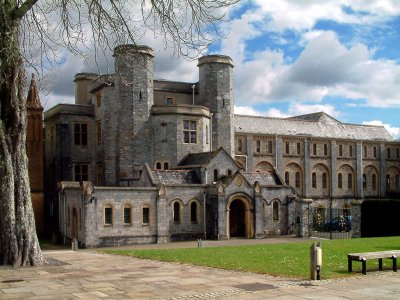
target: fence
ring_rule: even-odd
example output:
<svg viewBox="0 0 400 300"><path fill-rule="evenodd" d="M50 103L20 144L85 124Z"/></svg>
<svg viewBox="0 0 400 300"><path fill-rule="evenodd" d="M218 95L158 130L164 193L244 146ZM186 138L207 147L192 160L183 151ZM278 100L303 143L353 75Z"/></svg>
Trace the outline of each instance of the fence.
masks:
<svg viewBox="0 0 400 300"><path fill-rule="evenodd" d="M352 221L350 209L346 208L342 209L336 208L310 207L310 217L309 224L311 236L314 237L332 239L342 239L351 238Z"/></svg>

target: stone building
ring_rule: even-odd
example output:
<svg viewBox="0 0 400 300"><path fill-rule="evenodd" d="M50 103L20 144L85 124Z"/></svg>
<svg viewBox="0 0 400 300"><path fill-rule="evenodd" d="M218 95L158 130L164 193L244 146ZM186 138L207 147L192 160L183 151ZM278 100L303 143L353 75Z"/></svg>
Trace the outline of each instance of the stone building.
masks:
<svg viewBox="0 0 400 300"><path fill-rule="evenodd" d="M334 207L344 209L353 216L353 236L359 236L359 218L360 200L370 197L381 198L400 191L399 175L400 143L394 141L383 127L341 123L323 112L284 119L234 115L233 82L233 62L228 56L210 55L198 59L199 82L191 83L157 80L153 78L152 50L145 46L122 45L115 49L115 73L107 75L80 73L75 76L76 104L59 104L45 112L46 144L46 173L50 179L46 185L48 203L54 207L60 232L67 239L75 238L84 245L91 246L168 241L203 237L221 239L234 237L259 238L271 235L288 234L309 235L310 207L321 208Z"/></svg>
<svg viewBox="0 0 400 300"><path fill-rule="evenodd" d="M39 95L34 76L32 76L27 98L27 127L26 142L28 161L28 170L30 182L32 204L34 212L36 229L38 234L43 234L45 229L44 218L44 166L43 162L44 154L43 123L43 108L41 105Z"/></svg>

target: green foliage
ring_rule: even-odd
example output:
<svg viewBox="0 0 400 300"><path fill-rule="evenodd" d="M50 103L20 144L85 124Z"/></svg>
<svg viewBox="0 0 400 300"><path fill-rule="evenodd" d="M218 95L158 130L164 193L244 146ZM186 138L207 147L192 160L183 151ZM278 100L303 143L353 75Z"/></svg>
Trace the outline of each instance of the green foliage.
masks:
<svg viewBox="0 0 400 300"><path fill-rule="evenodd" d="M313 242L300 242L298 243L272 244L265 244L246 246L212 247L208 248L164 249L138 250L104 250L104 253L133 256L139 258L151 259L165 261L191 264L225 269L246 271L265 274L305 278L309 278L310 252L310 247ZM400 237L386 237L384 238L365 238L341 240L323 241L321 243L323 251L323 262L321 279L337 278L352 275L347 270L347 254L352 253L391 250L395 250L400 249ZM367 269L378 269L378 261L367 261ZM353 271L361 271L361 263L353 262ZM384 267L390 268L391 264L391 260L384 260Z"/></svg>

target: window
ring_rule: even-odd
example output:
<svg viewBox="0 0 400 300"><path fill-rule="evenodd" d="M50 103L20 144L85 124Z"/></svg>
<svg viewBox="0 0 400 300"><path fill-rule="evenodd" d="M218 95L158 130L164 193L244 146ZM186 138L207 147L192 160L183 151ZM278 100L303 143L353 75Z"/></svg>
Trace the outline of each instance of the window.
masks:
<svg viewBox="0 0 400 300"><path fill-rule="evenodd" d="M299 143L297 143L297 153L298 155L301 154L301 144Z"/></svg>
<svg viewBox="0 0 400 300"><path fill-rule="evenodd" d="M373 147L373 150L374 158L378 157L377 156L377 148L375 147Z"/></svg>
<svg viewBox="0 0 400 300"><path fill-rule="evenodd" d="M139 91L139 100L143 100L143 95L142 91Z"/></svg>
<svg viewBox="0 0 400 300"><path fill-rule="evenodd" d="M97 162L96 165L96 185L103 185L103 167L101 162Z"/></svg>
<svg viewBox="0 0 400 300"><path fill-rule="evenodd" d="M327 156L328 154L328 148L327 144L324 144L324 155Z"/></svg>
<svg viewBox="0 0 400 300"><path fill-rule="evenodd" d="M367 175L365 174L363 174L363 179L362 177L363 181L362 183L363 185L363 189L366 189L367 187Z"/></svg>
<svg viewBox="0 0 400 300"><path fill-rule="evenodd" d="M96 144L98 145L102 143L102 127L101 120L97 120L96 123Z"/></svg>
<svg viewBox="0 0 400 300"><path fill-rule="evenodd" d="M173 220L175 224L180 224L180 206L179 202L174 202L173 207Z"/></svg>
<svg viewBox="0 0 400 300"><path fill-rule="evenodd" d="M313 155L317 155L317 146L314 142L313 147Z"/></svg>
<svg viewBox="0 0 400 300"><path fill-rule="evenodd" d="M150 208L148 207L143 207L142 210L142 224L144 225L148 225L150 220L149 221L149 216Z"/></svg>
<svg viewBox="0 0 400 300"><path fill-rule="evenodd" d="M267 152L270 154L272 154L272 141L268 141L267 146Z"/></svg>
<svg viewBox="0 0 400 300"><path fill-rule="evenodd" d="M242 151L242 140L240 139L238 139L238 152L241 153Z"/></svg>
<svg viewBox="0 0 400 300"><path fill-rule="evenodd" d="M167 142L167 123L162 123L161 122L160 127L161 142Z"/></svg>
<svg viewBox="0 0 400 300"><path fill-rule="evenodd" d="M351 173L349 174L348 175L348 189L352 189L353 185L353 177Z"/></svg>
<svg viewBox="0 0 400 300"><path fill-rule="evenodd" d="M232 175L232 170L229 169L227 172L227 175L230 176Z"/></svg>
<svg viewBox="0 0 400 300"><path fill-rule="evenodd" d="M218 181L218 177L219 173L218 175L218 170L216 169L214 169L214 182L217 182Z"/></svg>
<svg viewBox="0 0 400 300"><path fill-rule="evenodd" d="M290 184L289 173L290 172L285 172L285 182L288 186Z"/></svg>
<svg viewBox="0 0 400 300"><path fill-rule="evenodd" d="M377 182L376 178L377 180L376 174L372 174L372 189L375 190L376 190L376 187Z"/></svg>
<svg viewBox="0 0 400 300"><path fill-rule="evenodd" d="M314 171L312 174L312 188L317 188L316 179L316 174Z"/></svg>
<svg viewBox="0 0 400 300"><path fill-rule="evenodd" d="M132 221L131 223L131 206L129 205L125 205L124 208L124 224L127 225L131 225Z"/></svg>
<svg viewBox="0 0 400 300"><path fill-rule="evenodd" d="M387 148L387 158L390 159L391 157L391 153L390 148Z"/></svg>
<svg viewBox="0 0 400 300"><path fill-rule="evenodd" d="M74 164L74 181L82 182L83 181L88 181L88 171L89 167L88 164Z"/></svg>
<svg viewBox="0 0 400 300"><path fill-rule="evenodd" d="M209 132L208 125L206 125L205 128L206 140L206 144L209 144Z"/></svg>
<svg viewBox="0 0 400 300"><path fill-rule="evenodd" d="M353 149L352 145L349 145L349 156L352 157L353 155Z"/></svg>
<svg viewBox="0 0 400 300"><path fill-rule="evenodd" d="M322 188L325 189L327 188L327 175L328 174L324 173L322 175Z"/></svg>
<svg viewBox="0 0 400 300"><path fill-rule="evenodd" d="M88 143L88 124L76 123L74 125L74 141L75 145L87 145Z"/></svg>
<svg viewBox="0 0 400 300"><path fill-rule="evenodd" d="M190 208L190 217L191 223L197 224L198 222L197 213L198 209L197 208L198 206L196 202L194 200L192 203L191 201Z"/></svg>
<svg viewBox="0 0 400 300"><path fill-rule="evenodd" d="M196 121L186 120L184 120L183 123L183 129L184 143L191 143L195 144L197 141L197 140Z"/></svg>
<svg viewBox="0 0 400 300"><path fill-rule="evenodd" d="M387 191L390 191L391 187L390 177L388 174L386 177L386 187Z"/></svg>
<svg viewBox="0 0 400 300"><path fill-rule="evenodd" d="M104 209L104 225L108 225L109 226L113 224L113 210L111 205L107 204Z"/></svg>
<svg viewBox="0 0 400 300"><path fill-rule="evenodd" d="M174 97L165 97L164 104L167 105L173 105L175 101Z"/></svg>
<svg viewBox="0 0 400 300"><path fill-rule="evenodd" d="M262 141L258 140L256 142L256 152L259 153L261 152L261 142Z"/></svg>
<svg viewBox="0 0 400 300"><path fill-rule="evenodd" d="M364 151L363 155L364 153L364 158L367 158L368 157L367 148L368 147L364 146Z"/></svg>
<svg viewBox="0 0 400 300"><path fill-rule="evenodd" d="M286 154L289 154L290 150L290 146L289 142L286 142Z"/></svg>
<svg viewBox="0 0 400 300"><path fill-rule="evenodd" d="M295 186L296 188L300 188L300 172L296 172L295 175Z"/></svg>
<svg viewBox="0 0 400 300"><path fill-rule="evenodd" d="M169 163L168 162L164 162L164 170L168 170L169 168Z"/></svg>
<svg viewBox="0 0 400 300"><path fill-rule="evenodd" d="M343 185L342 184L342 175L340 172L338 175L338 188L342 189Z"/></svg>
<svg viewBox="0 0 400 300"><path fill-rule="evenodd" d="M279 203L278 201L274 201L273 204L273 221L279 221Z"/></svg>
<svg viewBox="0 0 400 300"><path fill-rule="evenodd" d="M161 170L162 168L161 162L156 162L156 168L157 170Z"/></svg>
<svg viewBox="0 0 400 300"><path fill-rule="evenodd" d="M99 92L97 93L96 94L96 106L97 108L101 107L102 103L101 93Z"/></svg>
<svg viewBox="0 0 400 300"><path fill-rule="evenodd" d="M339 145L339 156L343 156L343 146L341 145Z"/></svg>

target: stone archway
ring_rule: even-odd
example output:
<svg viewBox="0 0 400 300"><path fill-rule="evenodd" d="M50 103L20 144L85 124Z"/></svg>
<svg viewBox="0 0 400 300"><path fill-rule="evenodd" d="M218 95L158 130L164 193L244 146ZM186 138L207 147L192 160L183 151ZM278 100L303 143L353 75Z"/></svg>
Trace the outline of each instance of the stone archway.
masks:
<svg viewBox="0 0 400 300"><path fill-rule="evenodd" d="M250 238L254 238L253 212L253 208L250 200L243 196L237 196L230 199L228 203L227 218L227 234L228 238L237 237Z"/></svg>

